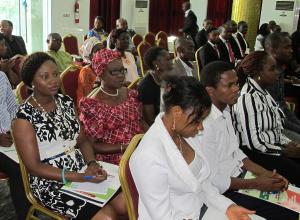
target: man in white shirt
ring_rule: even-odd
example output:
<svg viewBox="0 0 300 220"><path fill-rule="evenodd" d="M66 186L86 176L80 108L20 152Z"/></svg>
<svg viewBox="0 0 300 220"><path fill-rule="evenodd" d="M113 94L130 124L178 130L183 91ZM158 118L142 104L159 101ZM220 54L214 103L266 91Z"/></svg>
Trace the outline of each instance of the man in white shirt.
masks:
<svg viewBox="0 0 300 220"><path fill-rule="evenodd" d="M192 76L198 79L197 73L197 69L196 65L193 61L195 57L194 58L195 50L195 45L192 39L191 38L181 37L176 40L175 45L177 56L174 60L174 64L172 74L174 74L178 76L184 75L188 76Z"/></svg>
<svg viewBox="0 0 300 220"><path fill-rule="evenodd" d="M232 65L221 61L215 61L205 66L201 73L201 82L209 94L213 103L210 114L205 120L203 124L204 128L203 133L199 136L203 153L209 162L212 171L211 176L212 183L218 188L220 192L238 204L252 210L256 210L256 214L265 218L274 220L285 219L297 219L298 215L296 213L264 201L235 192L234 190L245 189L256 189L264 191L278 191L287 189L288 181L274 170L273 172L267 170L250 160L239 148L238 140L233 127L230 110L230 106L236 103L239 93L238 79L236 72L232 69ZM249 171L256 175L256 178L247 180L242 178L244 171Z"/></svg>

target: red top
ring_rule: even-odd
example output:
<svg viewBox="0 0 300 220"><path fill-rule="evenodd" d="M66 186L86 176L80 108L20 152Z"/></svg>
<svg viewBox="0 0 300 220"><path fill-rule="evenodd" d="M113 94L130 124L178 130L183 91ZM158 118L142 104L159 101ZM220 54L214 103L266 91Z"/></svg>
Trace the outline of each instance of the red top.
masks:
<svg viewBox="0 0 300 220"><path fill-rule="evenodd" d="M136 90L128 90L128 95L127 99L123 102L119 104L114 106L110 106L94 98L85 97L81 99L79 106L80 110L80 119L84 126L84 130L87 135L94 138L100 142L112 144L123 144L128 145L133 136L139 133L142 133L143 131L140 125L140 121L142 116L142 104L137 100L138 94ZM118 154L108 155L107 154L103 155L100 154L96 155L96 158L103 161L118 164L121 157L121 153Z"/></svg>

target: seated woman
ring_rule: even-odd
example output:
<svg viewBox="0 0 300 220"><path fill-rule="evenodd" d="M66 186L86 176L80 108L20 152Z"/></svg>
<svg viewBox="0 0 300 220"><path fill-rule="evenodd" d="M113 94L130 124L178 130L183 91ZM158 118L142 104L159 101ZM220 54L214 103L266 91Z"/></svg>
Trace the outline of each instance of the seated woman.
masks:
<svg viewBox="0 0 300 220"><path fill-rule="evenodd" d="M256 38L255 46L254 47L255 51L263 51L264 49L264 40L266 36L270 33L270 29L268 23L265 23L261 25L257 33L258 34Z"/></svg>
<svg viewBox="0 0 300 220"><path fill-rule="evenodd" d="M150 68L144 78L139 85L138 89L139 93L139 99L143 105L143 117L147 124L151 125L154 121L155 117L157 116L160 111L160 107L161 101L160 103L161 93L161 85L164 78L173 69L173 65L172 60L168 53L165 49L158 47L151 47L146 53L144 57L144 61L146 65Z"/></svg>
<svg viewBox="0 0 300 220"><path fill-rule="evenodd" d="M138 94L136 90L130 90L123 86L127 70L123 67L121 59L121 53L107 49L103 49L98 51L93 58L93 68L101 80L101 85L98 91L91 97L83 97L79 104L80 112L80 118L84 126L86 134L92 139L94 149L96 153L96 159L115 164L119 164L121 157L130 141L135 134L143 133L143 125L141 109L141 104L137 99Z"/></svg>
<svg viewBox="0 0 300 220"><path fill-rule="evenodd" d="M300 187L300 177L296 170L300 170L299 157L300 159L300 144L293 141L286 137L282 132L283 128L282 125L285 115L268 92L266 88L274 84L278 79L279 75L276 69L276 62L273 57L262 51L255 51L247 56L242 62L238 69L238 75L249 75L241 91L241 95L238 99L237 104L233 106L234 112L234 122L236 129L239 133L240 145L242 149L251 160L265 168L271 170L275 169L280 173L284 174L287 179L292 183Z"/></svg>
<svg viewBox="0 0 300 220"><path fill-rule="evenodd" d="M123 65L127 70L126 81L130 83L134 81L139 78L137 67L136 62L135 64L135 59L132 53L125 51L128 50L130 37L127 31L128 30L120 29L115 29L111 32L110 39L110 49L113 49L120 52Z"/></svg>
<svg viewBox="0 0 300 220"><path fill-rule="evenodd" d="M82 48L82 55L87 65L83 67L80 71L78 79L78 87L76 92L77 94L77 106L79 106L79 102L82 97L86 97L93 89L96 79L96 74L93 69L91 63L92 58L94 54L98 51L103 48L103 46L100 41L97 38L93 37L88 39L83 43Z"/></svg>
<svg viewBox="0 0 300 220"><path fill-rule="evenodd" d="M13 122L12 129L16 147L21 158L29 173L29 177L30 187L36 199L48 208L56 212L69 218L82 219L117 219L117 215L126 213L125 205L121 194L118 195L100 210L99 207L85 201L60 192L59 190L67 181L76 182L100 182L106 179L107 174L95 160L94 153L91 146L81 131L79 122L77 120L72 99L68 96L57 94L59 87L59 73L54 59L45 53L38 52L29 56L24 62L22 69L22 79L26 85L32 88L33 93L20 107ZM83 173L78 173L86 163L88 167ZM92 179L84 178L87 175L92 175L96 177ZM77 146L81 149L75 148Z"/></svg>
<svg viewBox="0 0 300 220"><path fill-rule="evenodd" d="M105 41L108 35L106 31L103 28L104 24L104 20L103 17L99 16L96 16L94 20L94 25L93 29L89 30L87 36L88 38L95 37L102 42Z"/></svg>
<svg viewBox="0 0 300 220"><path fill-rule="evenodd" d="M166 83L165 91L163 98L165 105L165 112L160 113L156 118L153 124L143 138L130 159L129 164L135 184L139 193L139 202L138 209L139 219L147 220L154 219L162 219L175 220L190 219L194 220L199 219L200 209L204 202L209 206L213 206L223 213L226 213L229 219L249 219L247 215L255 212L253 212L236 205L230 200L219 194L218 189L213 186L209 181L210 169L206 160L200 149L202 147L197 135L203 128L202 122L210 112L211 106L211 101L204 87L196 80L192 77L184 76L180 78L170 78Z"/></svg>

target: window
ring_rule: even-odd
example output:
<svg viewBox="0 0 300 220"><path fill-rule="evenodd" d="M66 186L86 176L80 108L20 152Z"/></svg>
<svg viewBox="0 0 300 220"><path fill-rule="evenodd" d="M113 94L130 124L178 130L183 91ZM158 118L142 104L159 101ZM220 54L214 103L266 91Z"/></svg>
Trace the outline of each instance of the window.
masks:
<svg viewBox="0 0 300 220"><path fill-rule="evenodd" d="M14 35L20 35L20 16L19 18L20 10L20 0L1 0L0 3L0 20L10 20L13 24L14 25L13 32Z"/></svg>

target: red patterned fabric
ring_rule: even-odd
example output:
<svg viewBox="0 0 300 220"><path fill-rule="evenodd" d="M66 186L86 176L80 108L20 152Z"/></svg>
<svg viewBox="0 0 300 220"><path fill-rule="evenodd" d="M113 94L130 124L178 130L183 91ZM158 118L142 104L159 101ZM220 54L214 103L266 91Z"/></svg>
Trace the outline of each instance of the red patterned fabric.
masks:
<svg viewBox="0 0 300 220"><path fill-rule="evenodd" d="M85 132L87 135L101 142L111 144L122 144L127 145L135 134L142 133L142 129L140 125L140 121L142 116L142 107L141 103L137 100L138 94L136 90L128 90L128 98L122 103L118 105L114 106L110 106L94 98L84 97L80 102L80 119L83 123ZM122 154L120 153L107 155L99 154L96 155L96 159L115 164L119 164Z"/></svg>
<svg viewBox="0 0 300 220"><path fill-rule="evenodd" d="M93 56L92 63L93 68L97 76L98 76L102 75L107 65L112 61L116 59L121 59L121 54L120 52L107 49L103 49L99 51Z"/></svg>

